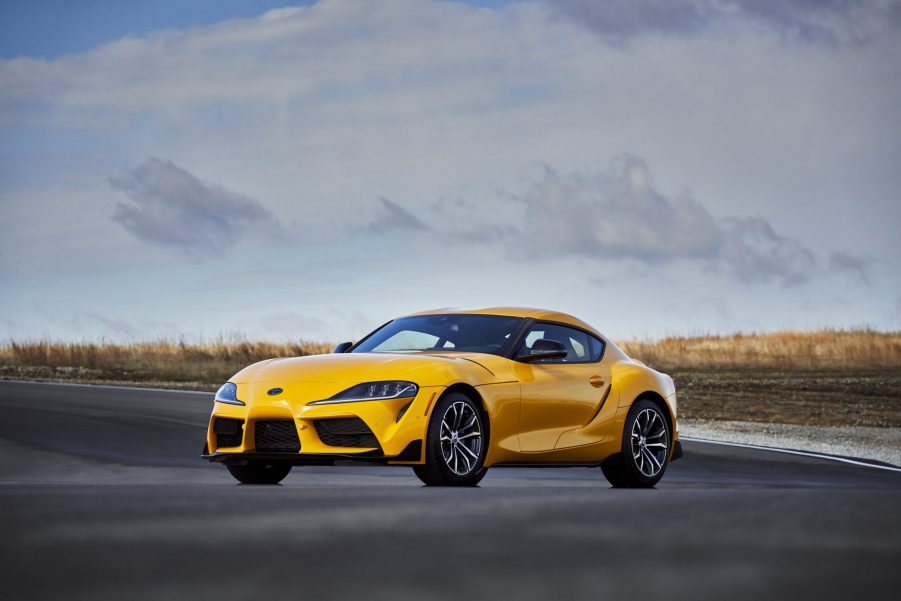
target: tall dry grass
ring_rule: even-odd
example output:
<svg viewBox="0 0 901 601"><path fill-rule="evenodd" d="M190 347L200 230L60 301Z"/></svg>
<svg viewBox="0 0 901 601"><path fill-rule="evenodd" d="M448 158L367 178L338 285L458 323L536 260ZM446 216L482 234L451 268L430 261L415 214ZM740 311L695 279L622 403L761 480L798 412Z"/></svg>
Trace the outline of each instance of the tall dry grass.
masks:
<svg viewBox="0 0 901 601"><path fill-rule="evenodd" d="M13 376L24 368L43 368L50 371L50 375L67 379L113 380L124 381L184 382L209 385L222 382L247 365L267 358L311 355L330 352L330 344L318 342L279 343L238 341L221 341L191 344L182 342L160 341L125 344L103 343L65 343L37 341L33 342L13 342L0 348L0 365L6 366Z"/></svg>
<svg viewBox="0 0 901 601"><path fill-rule="evenodd" d="M207 387L216 386L247 365L267 358L310 355L330 352L331 344L316 342L279 343L219 340L214 342L192 344L164 341L124 344L107 343L13 342L0 348L0 377L62 380L171 383ZM622 348L631 356L659 369L772 367L787 368L901 368L901 332L883 333L865 330L845 331L822 330L813 332L786 331L768 334L736 334L724 336L670 337L655 341L633 341L621 343Z"/></svg>
<svg viewBox="0 0 901 601"><path fill-rule="evenodd" d="M879 332L867 330L824 330L810 332L786 331L763 334L736 334L721 336L683 337L669 337L654 341L632 341L621 343L621 348L632 357L661 369L701 367L755 367L840 368L901 367L901 332Z"/></svg>

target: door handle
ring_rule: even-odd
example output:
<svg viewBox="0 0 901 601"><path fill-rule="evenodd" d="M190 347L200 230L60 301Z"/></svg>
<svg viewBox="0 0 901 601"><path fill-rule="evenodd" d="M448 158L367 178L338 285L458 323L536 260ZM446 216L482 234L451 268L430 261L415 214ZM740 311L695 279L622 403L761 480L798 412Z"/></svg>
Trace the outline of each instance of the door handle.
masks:
<svg viewBox="0 0 901 601"><path fill-rule="evenodd" d="M603 386L605 382L604 378L600 376L593 376L589 379L589 383L594 387L599 388Z"/></svg>

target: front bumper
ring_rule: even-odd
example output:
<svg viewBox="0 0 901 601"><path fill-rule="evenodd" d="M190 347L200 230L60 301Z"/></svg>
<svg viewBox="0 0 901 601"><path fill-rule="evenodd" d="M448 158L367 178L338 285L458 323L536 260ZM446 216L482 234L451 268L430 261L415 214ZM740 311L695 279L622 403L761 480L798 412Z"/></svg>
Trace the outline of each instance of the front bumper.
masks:
<svg viewBox="0 0 901 601"><path fill-rule="evenodd" d="M215 402L209 425L202 457L215 462L238 464L252 460L279 461L300 465L331 465L338 461L359 461L381 463L417 464L423 463L422 442L425 437L431 408L445 387L421 387L414 398L379 401L365 401L327 405L308 405L309 400L323 397L316 391L312 391L308 399L293 398L286 393L284 399L274 399L258 392L256 385L239 386L239 398L247 400L246 407ZM295 452L272 452L263 445L257 445L258 423L275 421L284 424L293 424L299 450ZM343 446L342 437L333 438L323 435L321 422L329 420L361 420L370 433L369 442ZM238 420L240 428L232 437L216 433L215 426L217 420Z"/></svg>
<svg viewBox="0 0 901 601"><path fill-rule="evenodd" d="M680 440L676 440L674 444L673 450L670 459L671 462L679 459L683 457L683 450L682 445Z"/></svg>
<svg viewBox="0 0 901 601"><path fill-rule="evenodd" d="M422 440L415 440L410 442L406 449L397 456L385 457L380 450L372 450L351 454L336 453L320 454L299 452L295 453L228 452L218 452L210 453L205 445L201 457L212 462L228 465L244 465L251 461L275 462L290 463L294 465L305 465L328 466L347 463L354 463L384 465L391 464L412 464L421 463L422 457Z"/></svg>

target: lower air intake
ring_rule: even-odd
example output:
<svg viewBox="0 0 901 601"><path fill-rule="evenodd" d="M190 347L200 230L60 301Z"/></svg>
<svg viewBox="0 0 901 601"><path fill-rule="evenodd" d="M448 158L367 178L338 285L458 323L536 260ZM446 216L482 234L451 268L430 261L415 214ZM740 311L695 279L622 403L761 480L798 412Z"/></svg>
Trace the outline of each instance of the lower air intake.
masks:
<svg viewBox="0 0 901 601"><path fill-rule="evenodd" d="M243 420L226 418L216 418L214 422L213 429L216 439L216 448L231 448L241 446L243 435Z"/></svg>
<svg viewBox="0 0 901 601"><path fill-rule="evenodd" d="M300 445L294 420L274 420L272 421L255 421L255 430L256 452L299 452Z"/></svg>
<svg viewBox="0 0 901 601"><path fill-rule="evenodd" d="M374 434L360 418L343 418L339 419L316 420L315 427L321 441L328 446L360 448L379 448L379 444Z"/></svg>

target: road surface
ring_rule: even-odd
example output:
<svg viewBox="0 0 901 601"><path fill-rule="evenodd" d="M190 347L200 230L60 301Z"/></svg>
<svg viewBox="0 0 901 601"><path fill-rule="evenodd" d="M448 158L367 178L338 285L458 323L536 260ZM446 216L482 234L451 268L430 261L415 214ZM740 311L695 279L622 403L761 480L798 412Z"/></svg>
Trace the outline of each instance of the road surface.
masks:
<svg viewBox="0 0 901 601"><path fill-rule="evenodd" d="M894 599L901 588L901 474L818 459L687 441L684 458L672 465L654 490L613 490L598 469L493 469L477 489L424 488L406 467L297 467L280 487L238 486L223 467L199 460L212 400L208 394L106 387L0 382L0 574L6 599L127 600L158 599L499 599Z"/></svg>

